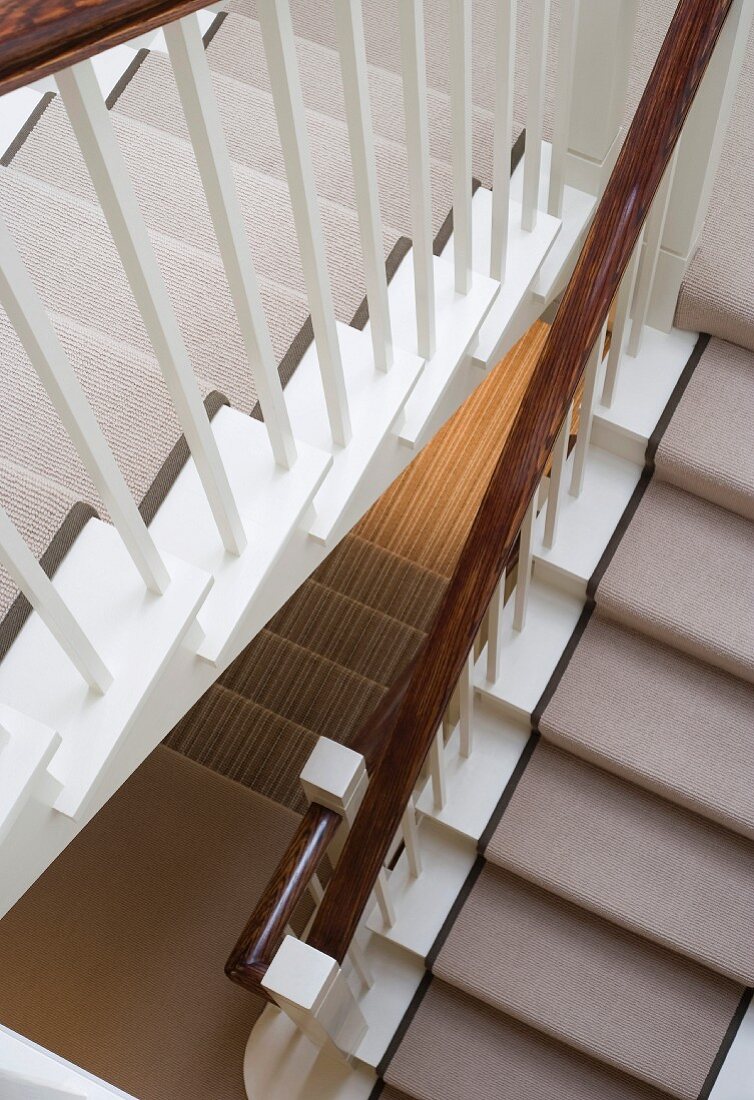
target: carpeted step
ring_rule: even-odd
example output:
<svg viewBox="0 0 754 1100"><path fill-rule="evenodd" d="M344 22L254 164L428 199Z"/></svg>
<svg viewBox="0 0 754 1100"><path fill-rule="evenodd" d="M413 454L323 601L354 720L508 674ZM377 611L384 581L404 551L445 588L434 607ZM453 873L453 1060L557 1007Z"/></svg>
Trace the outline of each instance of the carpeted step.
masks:
<svg viewBox="0 0 754 1100"><path fill-rule="evenodd" d="M226 687L293 722L334 740L345 742L376 707L385 693L384 687L267 630L262 630L221 677L221 683Z"/></svg>
<svg viewBox="0 0 754 1100"><path fill-rule="evenodd" d="M145 125L142 119L133 119L114 111L111 116L148 228L180 244L186 242L219 263L219 252L193 151L188 141ZM236 164L235 171L236 188L260 285L305 302L306 294L287 184L278 178ZM97 198L61 101L52 102L13 163L15 168L96 206ZM363 268L358 222L353 208L323 199L320 203L336 311L341 320L349 322L363 297ZM164 192L166 163L180 184L167 203ZM386 256L400 234L385 226L384 249ZM291 332L286 325L284 340L275 342L279 354ZM278 315L274 313L269 323L275 328Z"/></svg>
<svg viewBox="0 0 754 1100"><path fill-rule="evenodd" d="M338 545L312 575L315 580L338 592L423 632L428 631L447 585L445 578L381 547L377 544L354 534L348 534Z"/></svg>
<svg viewBox="0 0 754 1100"><path fill-rule="evenodd" d="M299 781L301 771L316 743L317 737L312 731L266 709L218 683L212 686L170 733L165 743L190 758L297 812L304 812L306 802Z"/></svg>
<svg viewBox="0 0 754 1100"><path fill-rule="evenodd" d="M754 737L754 689L744 682L599 615L593 615L538 725L544 736L565 749L750 838L754 838Z"/></svg>
<svg viewBox="0 0 754 1100"><path fill-rule="evenodd" d="M247 1039L266 1002L230 983L223 973L226 957L287 846L298 821L295 814L164 747L159 747L119 790L0 923L0 1019L7 1026L132 1095L157 1100L245 1100L241 1068ZM36 964L43 949L44 965Z"/></svg>
<svg viewBox="0 0 754 1100"><path fill-rule="evenodd" d="M269 78L260 29L256 19L242 12L230 15L208 48L209 63L215 71L239 81L251 84L264 91L269 91ZM345 120L344 95L339 57L332 41L323 44L300 36L296 40L298 61L304 101L311 110L338 120ZM368 69L370 98L374 130L377 137L406 143L401 80L397 72L371 64ZM449 94L445 91L430 87L427 97L430 155L448 164L450 160L451 123ZM485 186L491 186L494 121L492 109L475 106L473 110L473 172ZM294 29L299 30L300 20L295 18Z"/></svg>
<svg viewBox="0 0 754 1100"><path fill-rule="evenodd" d="M682 1100L696 1100L743 995L744 987L664 948L655 945L488 863L473 887L432 968L442 979L559 1041Z"/></svg>
<svg viewBox="0 0 754 1100"><path fill-rule="evenodd" d="M378 683L388 687L414 657L426 635L390 616L371 608L312 579L303 584L266 626L268 630Z"/></svg>
<svg viewBox="0 0 754 1100"><path fill-rule="evenodd" d="M754 421L754 353L717 339L711 339L700 359L659 445L655 458L656 477L677 487L754 521L754 452L750 444L751 426Z"/></svg>
<svg viewBox="0 0 754 1100"><path fill-rule="evenodd" d="M751 621L754 604L754 523L653 478L597 589L596 598L604 613L626 625L744 679L754 682L754 628Z"/></svg>
<svg viewBox="0 0 754 1100"><path fill-rule="evenodd" d="M1 172L0 207L47 309L148 355L153 351L100 208L10 169ZM257 401L244 349L220 260L183 242L153 232L152 238L194 369L214 389L222 390L237 407L250 410ZM304 301L278 288L263 288L263 298L278 358L282 357L309 313Z"/></svg>
<svg viewBox="0 0 754 1100"><path fill-rule="evenodd" d="M580 906L745 984L754 984L754 915L750 904L754 891L754 843L540 740L484 853L490 861Z"/></svg>
<svg viewBox="0 0 754 1100"><path fill-rule="evenodd" d="M661 1100L662 1093L576 1052L440 980L433 979L384 1075L389 1085L380 1095L380 1100L494 1100Z"/></svg>
<svg viewBox="0 0 754 1100"><path fill-rule="evenodd" d="M214 89L229 152L235 163L240 187L239 166L278 181L285 181L286 177L272 97L266 81L263 87L247 82L254 79L256 54L237 79L217 71L213 73ZM155 53L147 59L114 106L113 117L126 117L174 138L187 141L188 134L169 59ZM325 208L355 210L354 184L346 120L307 108L307 121L318 197ZM381 212L384 223L403 235L411 236L411 221L406 146L395 136L400 133L394 125L375 137L375 153ZM433 232L437 232L452 204L452 182L450 165L434 157L430 165L433 203ZM236 19L228 18L210 48L210 59L219 50L223 38L238 29ZM250 141L247 129L238 123L239 118L254 119L254 140Z"/></svg>

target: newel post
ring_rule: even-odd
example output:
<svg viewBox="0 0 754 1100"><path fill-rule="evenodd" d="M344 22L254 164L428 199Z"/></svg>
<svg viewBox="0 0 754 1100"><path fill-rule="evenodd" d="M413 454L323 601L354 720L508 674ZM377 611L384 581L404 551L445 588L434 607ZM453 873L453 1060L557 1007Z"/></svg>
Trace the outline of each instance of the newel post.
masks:
<svg viewBox="0 0 754 1100"><path fill-rule="evenodd" d="M261 982L272 998L314 1044L345 1060L355 1052L367 1029L366 1021L342 969L336 960L291 936L286 936ZM363 755L321 736L301 774L302 787L309 800L339 813L344 821L330 848L335 859L360 806L368 781Z"/></svg>
<svg viewBox="0 0 754 1100"><path fill-rule="evenodd" d="M673 323L677 300L686 271L696 250L708 208L745 55L754 9L754 0L734 0L694 102L689 112L678 146L677 161L661 243L648 318L648 324L667 332Z"/></svg>

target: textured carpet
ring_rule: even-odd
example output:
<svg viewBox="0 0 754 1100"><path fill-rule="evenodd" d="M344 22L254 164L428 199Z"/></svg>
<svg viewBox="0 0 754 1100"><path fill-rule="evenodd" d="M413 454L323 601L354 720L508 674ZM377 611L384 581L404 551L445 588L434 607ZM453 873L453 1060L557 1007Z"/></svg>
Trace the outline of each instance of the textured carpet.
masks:
<svg viewBox="0 0 754 1100"><path fill-rule="evenodd" d="M163 747L150 757L0 923L0 1019L2 1023L143 1100L244 1100L242 1066L245 1043L264 1002L229 982L223 972L225 959L295 828L296 817L288 811Z"/></svg>

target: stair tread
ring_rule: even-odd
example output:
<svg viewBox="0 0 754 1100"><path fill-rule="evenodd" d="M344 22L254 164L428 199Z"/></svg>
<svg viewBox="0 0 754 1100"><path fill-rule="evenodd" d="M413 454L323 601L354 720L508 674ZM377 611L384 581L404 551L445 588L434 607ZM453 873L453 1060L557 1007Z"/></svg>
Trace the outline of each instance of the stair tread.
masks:
<svg viewBox="0 0 754 1100"><path fill-rule="evenodd" d="M595 598L604 613L626 625L744 679L754 682L754 633L751 610L754 605L754 523L653 478L598 587Z"/></svg>
<svg viewBox="0 0 754 1100"><path fill-rule="evenodd" d="M306 802L299 780L300 773L317 741L317 736L310 730L217 683L212 686L172 730L165 742L169 747L247 787L297 812L304 812Z"/></svg>
<svg viewBox="0 0 754 1100"><path fill-rule="evenodd" d="M417 1100L506 1100L660 1100L665 1094L580 1054L435 978L425 995L384 1075L388 1085L379 1100L401 1100L405 1095Z"/></svg>
<svg viewBox="0 0 754 1100"><path fill-rule="evenodd" d="M222 685L280 715L321 735L346 743L350 736L378 705L386 692L383 686L267 630L262 630L219 679Z"/></svg>
<svg viewBox="0 0 754 1100"><path fill-rule="evenodd" d="M433 967L439 977L550 1036L682 1100L696 1100L744 992L743 986L589 913L500 868L487 864L473 887Z"/></svg>
<svg viewBox="0 0 754 1100"><path fill-rule="evenodd" d="M754 787L754 689L747 683L598 615L593 615L538 725L544 735L564 748L749 837L754 839L754 803L750 795Z"/></svg>
<svg viewBox="0 0 754 1100"><path fill-rule="evenodd" d="M150 356L153 350L101 210L65 192L11 169L4 169L0 191L0 209L47 309ZM219 259L154 231L151 238L194 369L211 387L223 391L239 408L249 411L257 401L241 336ZM282 356L309 314L305 302L277 288L262 287L262 295L278 358Z"/></svg>
<svg viewBox="0 0 754 1100"><path fill-rule="evenodd" d="M310 578L301 586L267 625L267 629L380 684L388 687L415 655L426 634L380 611L373 609Z"/></svg>
<svg viewBox="0 0 754 1100"><path fill-rule="evenodd" d="M235 164L238 179L241 168L256 172L271 180L287 181L270 87L250 83L254 72L263 61L261 47L249 57L248 67L238 79L216 69L213 73L214 90L229 152ZM146 60L113 109L113 117L130 118L155 131L187 142L188 133L168 58L155 53ZM346 119L313 110L307 97L306 117L318 196L323 205L332 204L336 210L355 210L354 186ZM375 153L381 212L384 223L400 234L411 235L411 218L406 146L396 139L394 126L385 133L375 135ZM449 164L434 157L431 163L433 210L433 232L437 231L452 204L452 178ZM210 47L208 56L213 59L222 39L238 30L236 17L229 16ZM249 141L247 129L238 125L238 118L253 118L255 141Z"/></svg>
<svg viewBox="0 0 754 1100"><path fill-rule="evenodd" d="M552 746L540 741L525 769L485 853L492 862L584 908L716 970L742 984L754 984L754 918L749 901L754 894L754 843Z"/></svg>
<svg viewBox="0 0 754 1100"><path fill-rule="evenodd" d="M115 110L111 117L143 214L150 230L207 253L213 263L219 262L219 250L190 142L145 125L142 117L131 118ZM237 193L260 287L269 287L268 292L306 301L306 287L302 272L288 186L282 179L239 164L233 166ZM62 103L55 101L48 107L34 132L14 159L14 168L94 205L98 200ZM337 316L347 324L362 299L363 267L357 216L354 208L322 198L320 205ZM164 200L165 164L181 182L168 204ZM400 234L387 224L383 226L385 256ZM286 326L285 341L275 341L279 359L291 330ZM139 87L140 116L146 89ZM275 326L277 316L273 313L270 323ZM159 89L148 90L159 96Z"/></svg>
<svg viewBox="0 0 754 1100"><path fill-rule="evenodd" d="M700 359L659 445L655 458L656 476L684 490L754 521L754 452L750 445L751 425L754 421L754 353L721 340L712 339Z"/></svg>
<svg viewBox="0 0 754 1100"><path fill-rule="evenodd" d="M386 614L420 631L428 631L447 584L447 579L352 532L339 543L312 575L315 580L369 607Z"/></svg>

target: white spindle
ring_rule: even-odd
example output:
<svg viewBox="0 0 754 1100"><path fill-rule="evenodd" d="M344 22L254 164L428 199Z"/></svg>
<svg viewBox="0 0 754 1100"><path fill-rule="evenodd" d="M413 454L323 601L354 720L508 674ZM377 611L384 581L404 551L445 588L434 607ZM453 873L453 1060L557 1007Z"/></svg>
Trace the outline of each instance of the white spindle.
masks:
<svg viewBox="0 0 754 1100"><path fill-rule="evenodd" d="M296 461L296 449L289 419L238 197L197 16L191 15L165 27L165 36L190 136L224 266L240 329L274 456L279 465L288 468Z"/></svg>
<svg viewBox="0 0 754 1100"><path fill-rule="evenodd" d="M493 144L493 180L491 234L491 253L490 276L501 281L505 278L509 222L511 149L513 144L513 111L516 34L517 0L498 0L496 13L494 139Z"/></svg>
<svg viewBox="0 0 754 1100"><path fill-rule="evenodd" d="M471 0L450 0L450 79L453 189L453 240L456 293L465 294L471 289L472 275L472 141Z"/></svg>
<svg viewBox="0 0 754 1100"><path fill-rule="evenodd" d="M410 798L402 819L402 831L409 868L412 877L416 878L421 874L422 864L416 817L416 811L413 798Z"/></svg>
<svg viewBox="0 0 754 1100"><path fill-rule="evenodd" d="M371 989L374 984L374 977L365 952L363 948L354 935L347 953L347 957L365 989Z"/></svg>
<svg viewBox="0 0 754 1100"><path fill-rule="evenodd" d="M101 694L105 692L112 682L112 675L63 599L15 527L5 510L0 505L0 562L36 611L81 675L93 690Z"/></svg>
<svg viewBox="0 0 754 1100"><path fill-rule="evenodd" d="M623 277L618 293L601 401L602 405L609 408L612 406L617 390L619 371L623 353L630 309L634 294L639 263L642 249L643 235L642 231Z"/></svg>
<svg viewBox="0 0 754 1100"><path fill-rule="evenodd" d="M435 353L436 331L429 140L428 129L423 7L422 0L401 0L398 7L404 109L406 121L407 150L412 228L412 256L413 260L417 327L417 349L420 356L429 360Z"/></svg>
<svg viewBox="0 0 754 1100"><path fill-rule="evenodd" d="M338 338L331 286L327 267L324 238L318 202L288 0L259 0L257 10L265 51L302 263L316 346L332 437L337 445L347 445L352 434L342 359Z"/></svg>
<svg viewBox="0 0 754 1100"><path fill-rule="evenodd" d="M550 473L544 536L543 540L545 547L550 548L554 546L563 491L573 406L571 404L556 441L552 456L551 472Z"/></svg>
<svg viewBox="0 0 754 1100"><path fill-rule="evenodd" d="M504 607L504 596L506 577L506 573L504 572L496 588L488 610L487 672L486 677L488 682L495 683L500 675L501 665L502 630Z"/></svg>
<svg viewBox="0 0 754 1100"><path fill-rule="evenodd" d="M148 588L155 593L164 593L170 582L169 573L147 529L90 406L5 224L0 217L0 300L77 451L97 488L128 551Z"/></svg>
<svg viewBox="0 0 754 1100"><path fill-rule="evenodd" d="M91 62L85 61L56 75L57 84L122 262L173 401L178 419L190 449L226 550L239 555L246 545L246 536L180 331L167 288L159 267Z"/></svg>
<svg viewBox="0 0 754 1100"><path fill-rule="evenodd" d="M561 217L562 213L569 142L569 137L574 81L577 29L579 17L579 0L563 0L561 7L560 40L556 86L556 105L553 134L548 199L548 212L555 217Z"/></svg>
<svg viewBox="0 0 754 1100"><path fill-rule="evenodd" d="M429 755L430 772L433 795L433 802L436 810L443 810L447 801L447 793L445 759L445 742L443 726L438 729L431 747Z"/></svg>
<svg viewBox="0 0 754 1100"><path fill-rule="evenodd" d="M354 176L355 194L365 271L366 293L375 364L379 370L387 371L393 363L392 337L378 192L376 162L371 114L361 0L335 0L336 23L345 97L346 115Z"/></svg>
<svg viewBox="0 0 754 1100"><path fill-rule="evenodd" d="M583 488L588 450L594 413L599 368L603 358L607 324L606 320L588 360L585 372L579 416L579 426L575 445L571 480L569 492L574 497L580 496Z"/></svg>
<svg viewBox="0 0 754 1100"><path fill-rule="evenodd" d="M550 0L532 0L529 53L528 95L526 125L526 142L524 164L522 218L522 227L527 231L533 230L536 225L539 201L546 80L546 71L550 13Z"/></svg>
<svg viewBox="0 0 754 1100"><path fill-rule="evenodd" d="M636 357L640 349L643 331L649 309L672 186L679 146L676 146L654 198L645 226L643 251L640 261L632 312L632 321L627 348L628 355Z"/></svg>
<svg viewBox="0 0 754 1100"><path fill-rule="evenodd" d="M474 652L472 648L465 665L460 681L460 755L464 758L468 758L471 754L473 746L474 692Z"/></svg>
<svg viewBox="0 0 754 1100"><path fill-rule="evenodd" d="M513 628L519 632L524 629L527 611L532 571L534 529L536 518L536 505L538 494L538 490L533 496L521 527L517 571L517 579L514 602Z"/></svg>
<svg viewBox="0 0 754 1100"><path fill-rule="evenodd" d="M324 889L318 875L315 872L311 877L307 886L308 891L315 907L319 906L324 896Z"/></svg>
<svg viewBox="0 0 754 1100"><path fill-rule="evenodd" d="M394 905L390 894L388 878L385 869L381 868L375 884L375 894L384 924L388 928L394 927L396 920L396 915Z"/></svg>

